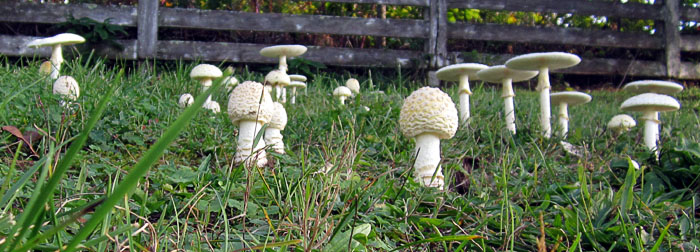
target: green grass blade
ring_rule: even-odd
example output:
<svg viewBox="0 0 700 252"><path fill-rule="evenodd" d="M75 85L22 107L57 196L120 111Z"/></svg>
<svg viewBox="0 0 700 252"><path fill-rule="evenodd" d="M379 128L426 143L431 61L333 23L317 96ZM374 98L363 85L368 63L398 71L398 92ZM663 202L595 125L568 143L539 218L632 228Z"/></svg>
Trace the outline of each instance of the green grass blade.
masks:
<svg viewBox="0 0 700 252"><path fill-rule="evenodd" d="M450 235L452 236L448 236L436 237L424 239L409 243L394 249L394 250L391 251L397 251L402 250L409 247L420 244L434 242L457 241L468 241L476 239L484 239L484 237L476 235Z"/></svg>
<svg viewBox="0 0 700 252"><path fill-rule="evenodd" d="M672 223L670 220L669 222L662 231L658 239L650 251L650 252L654 252L658 251Z"/></svg>

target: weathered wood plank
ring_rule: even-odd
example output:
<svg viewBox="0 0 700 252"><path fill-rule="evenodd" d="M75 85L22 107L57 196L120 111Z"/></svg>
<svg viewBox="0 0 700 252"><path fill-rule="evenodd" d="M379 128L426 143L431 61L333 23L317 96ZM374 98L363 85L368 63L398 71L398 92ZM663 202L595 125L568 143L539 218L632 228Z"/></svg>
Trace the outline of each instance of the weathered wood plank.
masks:
<svg viewBox="0 0 700 252"><path fill-rule="evenodd" d="M546 27L532 27L489 24L449 23L449 39L461 39L495 41L508 41L524 43L567 44L597 46L631 48L654 49L659 49L663 47L663 42L662 38L643 33L627 33L603 30L589 30L574 28Z"/></svg>
<svg viewBox="0 0 700 252"><path fill-rule="evenodd" d="M43 4L15 2L10 1L0 4L0 22L42 23L49 24L64 22L70 13L76 18L87 17L103 23L106 19L110 19L110 23L125 26L136 26L137 8L130 6L121 6L88 4L72 4L68 5L58 4Z"/></svg>
<svg viewBox="0 0 700 252"><path fill-rule="evenodd" d="M42 37L24 36L20 36L0 35L0 55L13 56L37 57L48 58L51 54L51 47L43 47L36 49L27 47L26 45L33 40ZM124 51L118 52L107 50L103 51L109 59L110 58L124 59L131 60L136 59L136 40L116 40L124 47ZM63 49L64 54L69 55L72 50L70 49L76 46L70 46Z"/></svg>
<svg viewBox="0 0 700 252"><path fill-rule="evenodd" d="M360 18L314 15L295 15L272 13L254 13L227 11L220 11L174 8L161 8L159 12L160 18L160 27L194 28L220 30L244 30L278 32L318 33L323 34L358 35L421 38L426 38L428 34L428 27L424 20L383 19L377 18Z"/></svg>
<svg viewBox="0 0 700 252"><path fill-rule="evenodd" d="M446 60L447 54L447 46L448 32L449 28L447 20L447 0L432 0L437 3L437 16L433 17L438 20L438 28L436 36L436 49L435 51L436 55L434 67L439 68L448 65Z"/></svg>
<svg viewBox="0 0 700 252"><path fill-rule="evenodd" d="M696 8L685 7L681 7L680 12L680 19L688 21L692 20L696 21L700 21L700 9Z"/></svg>
<svg viewBox="0 0 700 252"><path fill-rule="evenodd" d="M664 59L666 68L666 76L670 78L674 78L680 75L681 60L680 49L681 39L680 32L678 29L678 25L680 22L679 10L680 6L679 0L664 0L664 6L662 12L664 14L663 29L662 33L664 37L665 51Z"/></svg>
<svg viewBox="0 0 700 252"><path fill-rule="evenodd" d="M682 35L681 38L680 44L680 48L682 51L699 52L700 50L700 36L696 35Z"/></svg>
<svg viewBox="0 0 700 252"><path fill-rule="evenodd" d="M138 57L142 59L151 58L156 56L156 49L158 25L158 0L139 0L138 13L138 24L137 28L138 48Z"/></svg>
<svg viewBox="0 0 700 252"><path fill-rule="evenodd" d="M430 0L310 0L308 1L323 2L346 3L370 4L387 5L392 5L415 6L428 6Z"/></svg>
<svg viewBox="0 0 700 252"><path fill-rule="evenodd" d="M659 6L634 3L626 3L598 1L568 0L470 0L448 0L448 8L459 8L482 9L510 11L544 12L571 13L582 15L593 15L613 17L633 18L637 19L641 18L659 20L664 19L659 10Z"/></svg>

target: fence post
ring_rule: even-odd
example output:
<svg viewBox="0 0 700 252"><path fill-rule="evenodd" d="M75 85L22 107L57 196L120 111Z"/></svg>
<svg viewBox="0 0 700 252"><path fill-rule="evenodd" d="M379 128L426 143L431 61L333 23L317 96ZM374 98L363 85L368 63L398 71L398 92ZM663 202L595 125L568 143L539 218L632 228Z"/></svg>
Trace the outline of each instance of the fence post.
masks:
<svg viewBox="0 0 700 252"><path fill-rule="evenodd" d="M158 0L139 0L138 4L137 33L137 53L139 59L154 58L156 55L156 48L158 25Z"/></svg>
<svg viewBox="0 0 700 252"><path fill-rule="evenodd" d="M663 33L665 46L664 62L666 67L666 77L671 79L680 77L680 68L681 64L680 53L680 42L681 44L680 32L678 28L680 21L679 12L680 8L679 0L665 0L662 12L664 19Z"/></svg>
<svg viewBox="0 0 700 252"><path fill-rule="evenodd" d="M424 16L424 17L429 24L429 35L427 43L425 46L425 54L430 55L429 68L433 69L447 65L447 51L446 47L447 39L447 4L446 0L431 0L429 6ZM429 73L429 84L432 86L438 86L439 82L435 76L435 71L431 70Z"/></svg>

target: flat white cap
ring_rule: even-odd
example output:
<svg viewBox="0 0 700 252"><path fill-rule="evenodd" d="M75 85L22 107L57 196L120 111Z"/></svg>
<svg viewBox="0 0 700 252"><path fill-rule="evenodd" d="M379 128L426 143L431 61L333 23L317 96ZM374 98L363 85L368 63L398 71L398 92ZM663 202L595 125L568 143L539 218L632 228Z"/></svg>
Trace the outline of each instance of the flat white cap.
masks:
<svg viewBox="0 0 700 252"><path fill-rule="evenodd" d="M199 64L192 69L190 73L191 78L199 81L207 79L212 79L221 77L223 74L221 70L217 67L213 65L209 64Z"/></svg>
<svg viewBox="0 0 700 252"><path fill-rule="evenodd" d="M437 88L427 87L423 87L411 93L405 100L400 112L399 124L403 134L408 137L413 137L425 133L431 133L436 135L441 139L448 139L453 137L456 132L458 125L458 114L455 105L449 96Z"/></svg>
<svg viewBox="0 0 700 252"><path fill-rule="evenodd" d="M79 86L77 82L73 77L69 76L61 76L55 80L53 84L53 94L57 94L61 96L65 99L75 101L80 95L80 91Z"/></svg>
<svg viewBox="0 0 700 252"><path fill-rule="evenodd" d="M622 110L627 111L645 112L650 111L662 112L679 110L680 106L679 102L671 96L659 94L651 93L645 93L638 95L634 96L624 101L620 107Z"/></svg>
<svg viewBox="0 0 700 252"><path fill-rule="evenodd" d="M293 74L291 75L289 75L291 81L299 81L303 82L307 81L307 77L303 75Z"/></svg>
<svg viewBox="0 0 700 252"><path fill-rule="evenodd" d="M267 123L271 120L273 111L274 110L272 98L270 97L269 92L264 92L264 86L260 83L252 81L245 81L234 88L229 98L228 109L228 114L234 125L238 125L241 120L257 121L263 124Z"/></svg>
<svg viewBox="0 0 700 252"><path fill-rule="evenodd" d="M182 108L188 107L189 106L194 102L194 98L191 94L187 93L181 95L178 101L178 106Z"/></svg>
<svg viewBox="0 0 700 252"><path fill-rule="evenodd" d="M677 83L669 81L655 80L640 80L627 83L624 87L623 85L623 90L639 94L640 93L648 93L669 94L667 95L678 93L683 90L683 86Z"/></svg>
<svg viewBox="0 0 700 252"><path fill-rule="evenodd" d="M349 88L353 93L360 93L360 85L358 80L354 78L351 78L347 80L345 86Z"/></svg>
<svg viewBox="0 0 700 252"><path fill-rule="evenodd" d="M269 127L276 128L281 130L285 130L284 129L288 121L288 117L285 109L282 104L278 102L273 102L274 111L273 115L269 124Z"/></svg>
<svg viewBox="0 0 700 252"><path fill-rule="evenodd" d="M291 81L290 76L285 73L284 71L276 69L269 72L265 77L265 84L268 85L274 85L285 86L289 85Z"/></svg>
<svg viewBox="0 0 700 252"><path fill-rule="evenodd" d="M560 104L564 103L572 106L587 103L591 101L592 97L585 93L574 91L566 91L562 92L555 92L550 95L552 104Z"/></svg>
<svg viewBox="0 0 700 252"><path fill-rule="evenodd" d="M46 46L63 45L69 45L81 43L85 43L85 39L81 36L76 34L70 33L62 33L51 37L39 39L34 40L27 44L28 47L34 47L34 48Z"/></svg>
<svg viewBox="0 0 700 252"><path fill-rule="evenodd" d="M299 88L306 88L306 84L304 82L298 81L291 81L289 85L288 86L288 87Z"/></svg>
<svg viewBox="0 0 700 252"><path fill-rule="evenodd" d="M506 79L510 79L514 82L518 82L528 80L536 76L539 73L536 71L526 71L510 69L502 65L497 65L478 71L476 75L480 79L488 82L499 83Z"/></svg>
<svg viewBox="0 0 700 252"><path fill-rule="evenodd" d="M460 64L456 64L443 67L439 69L436 73L438 79L446 81L459 81L460 77L467 74L470 80L478 80L476 73L481 70L488 68L488 66L486 65L475 63L462 63Z"/></svg>
<svg viewBox="0 0 700 252"><path fill-rule="evenodd" d="M611 119L606 126L610 129L628 129L636 126L636 121L630 116L626 114L620 114L611 118Z"/></svg>
<svg viewBox="0 0 700 252"><path fill-rule="evenodd" d="M561 52L543 52L539 53L533 53L517 56L506 61L505 65L506 67L518 70L531 70L538 71L542 68L545 67L551 70L571 67L576 65L582 61L580 57L574 54Z"/></svg>
<svg viewBox="0 0 700 252"><path fill-rule="evenodd" d="M279 45L275 46L271 46L263 48L259 51L262 56L276 58L282 56L292 57L297 56L304 54L307 50L306 46L300 45Z"/></svg>

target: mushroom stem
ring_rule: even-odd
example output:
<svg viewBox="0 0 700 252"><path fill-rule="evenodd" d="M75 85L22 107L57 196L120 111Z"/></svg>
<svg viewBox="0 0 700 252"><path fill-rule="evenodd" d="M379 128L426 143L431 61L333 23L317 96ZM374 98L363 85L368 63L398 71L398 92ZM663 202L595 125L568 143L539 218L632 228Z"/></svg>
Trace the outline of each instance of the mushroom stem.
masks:
<svg viewBox="0 0 700 252"><path fill-rule="evenodd" d="M540 117L541 129L543 134L545 138L549 138L551 135L551 128L550 119L551 115L550 106L550 92L549 69L546 67L542 67L539 71L537 91L539 92L540 98Z"/></svg>
<svg viewBox="0 0 700 252"><path fill-rule="evenodd" d="M52 66L52 70L50 75L52 79L57 79L59 76L60 67L62 63L64 60L62 54L62 46L60 45L54 45L52 48L52 54L50 60Z"/></svg>
<svg viewBox="0 0 700 252"><path fill-rule="evenodd" d="M236 154L234 156L234 163L240 163L245 161L247 166L254 164L251 162L257 161L257 166L263 166L267 164L266 153L264 149L265 143L263 139L260 139L257 145L253 149L253 144L256 136L263 125L257 121L243 120L239 122L239 135L238 137ZM255 153L255 157L249 158L249 157Z"/></svg>
<svg viewBox="0 0 700 252"><path fill-rule="evenodd" d="M422 185L429 187L437 187L441 190L443 189L444 181L444 177L441 170L440 163L441 158L440 155L440 140L437 135L429 133L416 135L415 140L416 144L415 151L416 159L414 165L414 179ZM433 174L435 177L433 180Z"/></svg>
<svg viewBox="0 0 700 252"><path fill-rule="evenodd" d="M346 97L344 96L339 96L338 99L339 97L340 104L344 105L344 103L346 99Z"/></svg>
<svg viewBox="0 0 700 252"><path fill-rule="evenodd" d="M292 87L291 95L292 93L292 95L290 103L293 104L295 104L296 91L296 87Z"/></svg>
<svg viewBox="0 0 700 252"><path fill-rule="evenodd" d="M284 87L280 87L281 91L281 98L280 102L282 103L286 103L286 88Z"/></svg>
<svg viewBox="0 0 700 252"><path fill-rule="evenodd" d="M659 136L659 123L660 125L659 117L659 113L655 111L645 111L641 119L645 121L644 126L644 142L649 150L657 152L658 156L657 143Z"/></svg>
<svg viewBox="0 0 700 252"><path fill-rule="evenodd" d="M568 123L569 119L568 114L568 104L566 103L561 103L557 105L560 107L559 108L558 119L561 129L561 136L564 137L567 135L568 131Z"/></svg>
<svg viewBox="0 0 700 252"><path fill-rule="evenodd" d="M283 136L280 129L272 127L268 127L265 131L264 136L266 144L272 145L273 150L278 153L282 154L286 153L284 151L284 147Z"/></svg>
<svg viewBox="0 0 700 252"><path fill-rule="evenodd" d="M279 59L279 69L286 73L288 71L287 58L285 55L281 55Z"/></svg>
<svg viewBox="0 0 700 252"><path fill-rule="evenodd" d="M469 78L468 74L462 74L459 79L459 96L460 100L459 109L461 121L462 124L467 124L467 120L469 119L470 115L469 97L472 93L470 89L469 82Z"/></svg>
<svg viewBox="0 0 700 252"><path fill-rule="evenodd" d="M275 100L273 101L280 101L281 99L282 93L281 89L282 90L281 86L277 85L274 85L275 93Z"/></svg>
<svg viewBox="0 0 700 252"><path fill-rule="evenodd" d="M515 95L512 86L512 79L507 78L502 81L502 97L504 100L504 109L507 129L512 132L512 135L516 133L515 117L515 113L513 99Z"/></svg>
<svg viewBox="0 0 700 252"><path fill-rule="evenodd" d="M213 82L212 79L203 79L199 82L202 86L202 90L203 92L207 91L210 86L211 86ZM207 104L211 103L212 99L212 95L209 95L203 106L204 106Z"/></svg>

